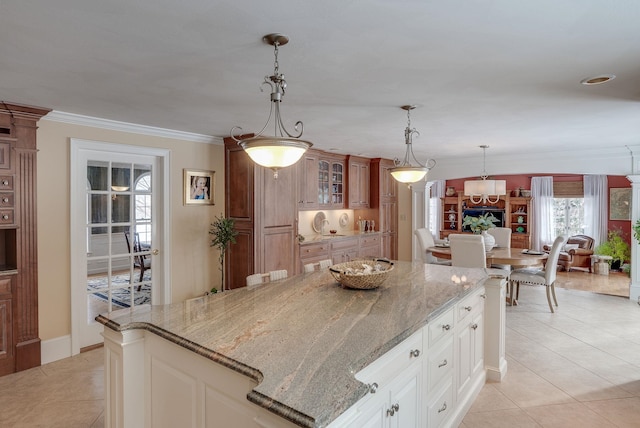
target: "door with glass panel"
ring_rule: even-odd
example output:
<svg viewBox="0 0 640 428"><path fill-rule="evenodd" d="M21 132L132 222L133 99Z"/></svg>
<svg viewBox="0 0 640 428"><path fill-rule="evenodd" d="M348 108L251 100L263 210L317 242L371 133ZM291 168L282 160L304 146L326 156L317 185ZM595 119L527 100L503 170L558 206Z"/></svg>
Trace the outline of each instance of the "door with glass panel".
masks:
<svg viewBox="0 0 640 428"><path fill-rule="evenodd" d="M80 159L86 170L84 196L84 240L85 268L84 281L74 285L76 295L74 313L81 315L75 317L80 349L103 341L100 335L103 326L95 321L95 317L102 313L131 308L146 304L151 304L157 291L157 273L161 272L159 265L161 258L153 256L158 255L158 247L154 241L156 234L156 199L154 193L156 180L155 173L157 161L156 157L130 154L82 151Z"/></svg>

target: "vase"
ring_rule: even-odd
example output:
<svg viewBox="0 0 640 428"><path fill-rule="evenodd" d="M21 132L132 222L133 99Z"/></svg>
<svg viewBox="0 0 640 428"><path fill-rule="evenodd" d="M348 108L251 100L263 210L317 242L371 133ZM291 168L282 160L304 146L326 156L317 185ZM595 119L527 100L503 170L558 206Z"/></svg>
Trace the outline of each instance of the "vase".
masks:
<svg viewBox="0 0 640 428"><path fill-rule="evenodd" d="M485 251L487 252L493 249L495 245L495 238L485 230L486 231L482 231L481 236L483 237L485 246Z"/></svg>

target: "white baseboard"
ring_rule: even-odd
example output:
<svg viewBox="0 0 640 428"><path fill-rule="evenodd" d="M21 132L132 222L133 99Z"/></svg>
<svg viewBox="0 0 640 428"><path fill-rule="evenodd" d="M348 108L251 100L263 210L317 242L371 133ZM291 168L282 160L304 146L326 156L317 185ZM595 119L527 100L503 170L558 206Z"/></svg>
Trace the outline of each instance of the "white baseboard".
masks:
<svg viewBox="0 0 640 428"><path fill-rule="evenodd" d="M69 357L71 356L71 335L67 335L51 339L41 341L41 364L45 364Z"/></svg>

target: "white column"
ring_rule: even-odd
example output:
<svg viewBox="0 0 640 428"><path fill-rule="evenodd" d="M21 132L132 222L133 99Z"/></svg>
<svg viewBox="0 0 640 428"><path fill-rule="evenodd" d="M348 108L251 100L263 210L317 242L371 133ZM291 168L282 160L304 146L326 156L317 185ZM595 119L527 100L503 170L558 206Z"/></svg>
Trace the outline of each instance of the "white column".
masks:
<svg viewBox="0 0 640 428"><path fill-rule="evenodd" d="M419 181L419 182L411 184L412 210L412 228L411 232L412 240L412 260L417 261L422 261L419 245L413 232L418 228L426 227L427 221L429 214L428 191L431 185L424 181Z"/></svg>
<svg viewBox="0 0 640 428"><path fill-rule="evenodd" d="M630 300L636 301L640 301L640 245L632 233L631 244L631 271ZM629 175L627 177L632 184L632 197L631 226L633 226L640 217L640 175Z"/></svg>
<svg viewBox="0 0 640 428"><path fill-rule="evenodd" d="M486 300L484 313L485 319L484 346L486 375L488 380L495 381L501 381L507 373L507 366L505 346L506 338L506 281L503 276L492 275L485 281Z"/></svg>
<svg viewBox="0 0 640 428"><path fill-rule="evenodd" d="M118 332L106 327L103 331L105 355L104 375L105 383L105 427L113 428L145 427L145 405L144 330L135 329Z"/></svg>

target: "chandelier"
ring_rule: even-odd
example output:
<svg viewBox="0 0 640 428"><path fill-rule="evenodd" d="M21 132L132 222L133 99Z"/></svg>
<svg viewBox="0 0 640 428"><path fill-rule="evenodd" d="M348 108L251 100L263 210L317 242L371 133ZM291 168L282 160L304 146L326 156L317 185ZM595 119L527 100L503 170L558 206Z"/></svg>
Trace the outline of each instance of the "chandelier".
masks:
<svg viewBox="0 0 640 428"><path fill-rule="evenodd" d="M480 180L464 181L464 195L470 197L470 201L475 204L485 203L496 204L499 200L500 196L506 195L506 180L488 180L485 167L486 167L486 149L490 147L487 145L480 145L479 147L483 149L483 173L480 177ZM490 199L490 195L495 195L495 200Z"/></svg>
<svg viewBox="0 0 640 428"><path fill-rule="evenodd" d="M287 85L283 74L279 73L278 54L278 47L287 44L289 40L287 36L274 32L263 37L264 42L273 46L275 58L273 75L265 77L261 86L267 85L271 86L271 106L269 116L263 128L255 136L245 139L236 138L242 134L242 128L237 126L233 127L230 133L231 137L239 144L255 163L274 170L274 178L278 178L278 170L296 163L302 156L306 150L312 146L310 142L299 139L303 132L303 123L299 120L294 127L296 133L290 133L284 126L280 112L280 104L283 98ZM262 136L273 116L273 122L274 136Z"/></svg>
<svg viewBox="0 0 640 428"><path fill-rule="evenodd" d="M406 153L402 163L398 158L394 159L395 167L391 169L391 175L398 181L402 183L414 183L425 178L428 171L437 163L432 159L428 159L425 164L420 163L416 158L412 149L412 138L414 134L419 136L419 132L415 128L411 128L410 115L410 111L417 107L414 105L405 105L400 108L407 111L407 126L405 130ZM416 166L412 166L411 159L416 163Z"/></svg>

